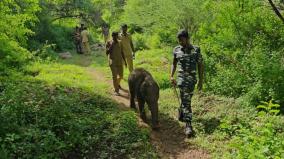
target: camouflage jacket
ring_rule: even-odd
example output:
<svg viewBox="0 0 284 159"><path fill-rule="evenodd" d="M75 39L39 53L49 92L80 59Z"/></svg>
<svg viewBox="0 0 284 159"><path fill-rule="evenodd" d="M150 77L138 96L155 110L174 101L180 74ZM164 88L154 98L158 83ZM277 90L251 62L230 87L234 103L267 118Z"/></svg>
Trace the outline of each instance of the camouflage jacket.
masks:
<svg viewBox="0 0 284 159"><path fill-rule="evenodd" d="M178 76L177 81L178 85L183 85L189 82L192 83L192 81L195 85L196 81L196 76L197 68L197 64L202 61L202 56L200 52L200 48L195 46L190 45L189 47L185 48L183 46L179 45L180 46L175 47L173 53L174 57L177 61L178 69L177 67Z"/></svg>

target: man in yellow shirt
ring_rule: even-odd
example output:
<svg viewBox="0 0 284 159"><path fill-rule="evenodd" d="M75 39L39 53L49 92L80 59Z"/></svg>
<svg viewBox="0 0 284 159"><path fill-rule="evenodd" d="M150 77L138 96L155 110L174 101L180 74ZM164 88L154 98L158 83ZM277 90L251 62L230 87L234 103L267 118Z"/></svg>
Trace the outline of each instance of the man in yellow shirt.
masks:
<svg viewBox="0 0 284 159"><path fill-rule="evenodd" d="M88 38L89 34L87 30L87 27L84 27L81 33L81 37L82 49L83 54L90 54L90 49L89 42Z"/></svg>
<svg viewBox="0 0 284 159"><path fill-rule="evenodd" d="M106 53L108 57L109 66L110 66L112 74L113 81L113 85L115 90L115 95L119 95L120 83L120 82L123 78L123 65L124 63L126 67L127 65L127 63L126 63L124 54L122 48L121 43L118 39L118 32L113 32L112 34L113 40L107 42L106 47Z"/></svg>
<svg viewBox="0 0 284 159"><path fill-rule="evenodd" d="M130 74L133 70L133 58L135 57L134 46L133 44L131 35L128 32L127 34L128 27L125 23L121 28L122 32L119 37L119 40L121 40L121 42L123 50L128 67Z"/></svg>

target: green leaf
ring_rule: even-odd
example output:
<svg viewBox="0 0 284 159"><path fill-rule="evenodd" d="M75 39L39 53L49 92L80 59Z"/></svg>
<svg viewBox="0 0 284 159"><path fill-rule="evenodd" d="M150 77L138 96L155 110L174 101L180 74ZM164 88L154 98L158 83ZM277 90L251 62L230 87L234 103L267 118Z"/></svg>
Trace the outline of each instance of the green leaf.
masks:
<svg viewBox="0 0 284 159"><path fill-rule="evenodd" d="M261 117L265 116L266 114L266 112L264 111L260 111L259 113L258 111L258 116Z"/></svg>
<svg viewBox="0 0 284 159"><path fill-rule="evenodd" d="M263 109L267 110L267 106L263 105L259 105L258 104L257 109Z"/></svg>
<svg viewBox="0 0 284 159"><path fill-rule="evenodd" d="M269 113L272 114L276 115L281 111L279 110L270 110Z"/></svg>
<svg viewBox="0 0 284 159"><path fill-rule="evenodd" d="M281 106L278 104L274 104L270 107L279 108Z"/></svg>

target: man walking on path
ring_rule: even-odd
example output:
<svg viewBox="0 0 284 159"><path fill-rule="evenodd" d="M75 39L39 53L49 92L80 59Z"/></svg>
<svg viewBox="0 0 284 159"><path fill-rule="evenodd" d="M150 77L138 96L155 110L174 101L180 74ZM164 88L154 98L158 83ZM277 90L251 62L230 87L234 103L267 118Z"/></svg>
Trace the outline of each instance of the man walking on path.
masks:
<svg viewBox="0 0 284 159"><path fill-rule="evenodd" d="M127 62L126 64L124 53L122 48L121 43L118 39L118 32L113 32L112 34L113 40L107 42L106 47L106 53L108 57L108 59L109 65L111 69L113 81L113 85L115 90L115 95L119 95L120 83L120 82L123 78L123 62L127 67Z"/></svg>
<svg viewBox="0 0 284 159"><path fill-rule="evenodd" d="M128 67L130 74L133 70L133 58L135 57L134 46L133 44L131 35L127 32L128 28L128 27L125 23L121 28L122 32L119 37L119 38L121 41L122 46L124 54L125 54L125 57Z"/></svg>
<svg viewBox="0 0 284 159"><path fill-rule="evenodd" d="M89 34L87 30L87 27L83 27L83 29L81 33L81 38L82 48L82 52L87 55L90 54L90 49L88 35L89 37Z"/></svg>
<svg viewBox="0 0 284 159"><path fill-rule="evenodd" d="M77 53L80 54L82 53L81 46L81 37L80 33L81 35L80 29L77 25L73 34L74 45L75 43Z"/></svg>
<svg viewBox="0 0 284 159"><path fill-rule="evenodd" d="M189 34L186 30L182 30L178 33L177 37L180 45L174 48L173 53L174 59L173 57L173 62L171 70L171 74L170 79L173 85L179 87L180 91L181 104L179 110L179 120L186 123L185 134L189 137L193 136L193 130L191 122L192 118L191 99L193 95L195 84L197 83L196 74L198 67L198 76L199 74L198 83L198 90L202 89L204 67L203 62L202 56L200 52L200 48L190 44ZM177 81L173 78L177 67L178 65L178 70Z"/></svg>

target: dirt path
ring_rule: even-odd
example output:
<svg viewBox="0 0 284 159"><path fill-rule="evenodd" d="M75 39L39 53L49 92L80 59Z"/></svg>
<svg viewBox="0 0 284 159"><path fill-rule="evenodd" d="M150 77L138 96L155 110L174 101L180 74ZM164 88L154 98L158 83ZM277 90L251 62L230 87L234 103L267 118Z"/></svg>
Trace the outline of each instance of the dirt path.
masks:
<svg viewBox="0 0 284 159"><path fill-rule="evenodd" d="M186 141L184 136L183 129L177 121L166 116L167 115L160 114L160 122L161 126L160 130L156 131L151 131L151 142L155 147L158 153L160 158L165 159L206 159L210 158L208 154L204 151L195 147L190 144L190 140ZM121 96L114 96L111 90L109 90L109 94L110 94L112 99L119 103L119 107L123 110L130 110L129 105L129 98L128 91L125 87L121 92ZM107 82L112 87L112 81L108 78L101 72L90 67L85 68L93 79L98 81ZM144 123L139 117L139 125L142 127L149 127L148 124Z"/></svg>
<svg viewBox="0 0 284 159"><path fill-rule="evenodd" d="M171 118L167 115L161 113L160 111L159 116L159 121L161 126L158 131L151 131L150 135L152 144L156 149L160 158L165 159L208 159L210 158L209 154L195 146L196 145L191 144L192 140L186 140L184 133L184 127L180 126L180 123L175 119ZM119 108L124 111L128 111L132 109L129 108L129 96L128 92L127 85L121 85L124 89L120 92L122 96L117 96L113 95L112 88L112 81L110 77L106 73L95 68L91 66L93 57L89 56L84 56L76 55L76 56L68 60L68 64L74 64L82 67L86 69L86 71L94 81L98 81L103 83L107 83L109 86L109 90L107 90L111 98L118 103ZM137 117L139 121L139 126L144 127L151 128L148 124L143 122L139 117L138 112L137 113ZM105 55L99 53L95 58ZM147 114L148 119L151 117Z"/></svg>

